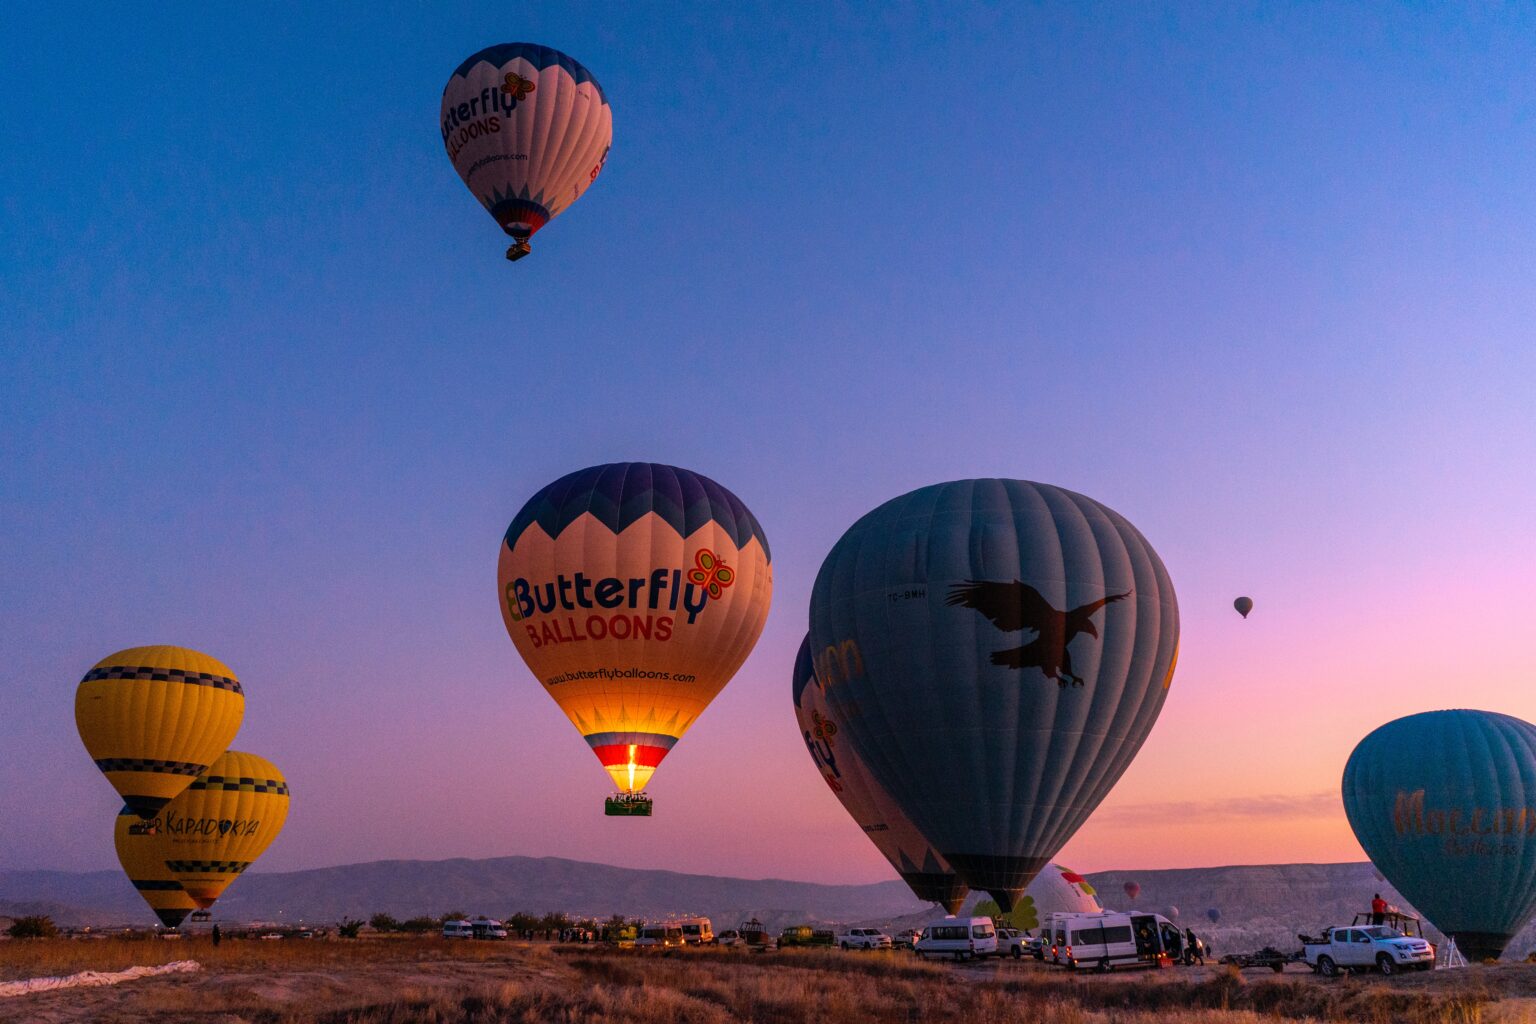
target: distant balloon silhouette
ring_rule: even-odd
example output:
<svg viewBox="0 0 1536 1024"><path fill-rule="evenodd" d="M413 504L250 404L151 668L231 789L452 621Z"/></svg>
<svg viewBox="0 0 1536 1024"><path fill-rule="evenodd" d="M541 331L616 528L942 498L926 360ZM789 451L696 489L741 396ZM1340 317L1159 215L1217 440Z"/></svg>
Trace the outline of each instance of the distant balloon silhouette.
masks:
<svg viewBox="0 0 1536 1024"><path fill-rule="evenodd" d="M989 892L1005 913L1105 797L1145 741L1165 701L1177 658L1178 609L1169 575L1151 545L1123 516L1089 498L1051 485L986 478L932 485L888 501L856 522L836 544L818 573L811 601L810 628L816 672L842 731L870 773L970 888Z"/></svg>
<svg viewBox="0 0 1536 1024"><path fill-rule="evenodd" d="M1124 884L1123 889L1128 898L1134 902L1140 894L1141 888L1139 884L1133 881L1129 881Z"/></svg>
<svg viewBox="0 0 1536 1024"><path fill-rule="evenodd" d="M1209 908L1206 912L1207 917L1213 924L1219 922L1221 918L1221 911L1217 908Z"/></svg>
<svg viewBox="0 0 1536 1024"><path fill-rule="evenodd" d="M1346 815L1365 852L1391 885L1441 931L1455 938L1460 951L1473 961L1497 957L1536 910L1536 726L1506 715L1476 710L1449 710L1416 714L1390 722L1368 734L1349 756L1341 782Z"/></svg>
<svg viewBox="0 0 1536 1024"><path fill-rule="evenodd" d="M1180 910L1177 906L1171 905L1166 909L1165 916L1172 920L1177 920L1180 914Z"/></svg>
<svg viewBox="0 0 1536 1024"><path fill-rule="evenodd" d="M1245 620L1253 608L1253 603L1252 599L1246 596L1240 596L1233 603L1235 608Z"/></svg>

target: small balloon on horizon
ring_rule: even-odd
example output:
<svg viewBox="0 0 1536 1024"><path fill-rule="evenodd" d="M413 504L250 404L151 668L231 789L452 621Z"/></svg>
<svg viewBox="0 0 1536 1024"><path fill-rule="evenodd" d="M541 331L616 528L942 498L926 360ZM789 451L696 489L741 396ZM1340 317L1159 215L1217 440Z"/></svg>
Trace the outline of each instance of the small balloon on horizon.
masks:
<svg viewBox="0 0 1536 1024"><path fill-rule="evenodd" d="M1253 603L1252 599L1246 596L1241 596L1234 600L1233 605L1236 610L1245 620L1253 608Z"/></svg>

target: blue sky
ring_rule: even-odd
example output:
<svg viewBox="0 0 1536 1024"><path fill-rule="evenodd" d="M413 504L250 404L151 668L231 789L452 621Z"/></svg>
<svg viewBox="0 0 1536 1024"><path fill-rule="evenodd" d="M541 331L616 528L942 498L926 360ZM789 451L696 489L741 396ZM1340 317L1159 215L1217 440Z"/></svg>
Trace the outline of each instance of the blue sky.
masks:
<svg viewBox="0 0 1536 1024"><path fill-rule="evenodd" d="M224 10L31 9L9 12L0 94L0 381L9 400L0 454L0 821L0 866L110 866L112 798L73 735L72 688L94 660L134 643L185 643L221 657L246 680L251 703L238 746L273 758L294 781L295 814L264 866L299 867L378 857L548 853L648 866L842 881L886 877L886 868L820 785L794 731L787 682L816 566L845 527L883 499L936 480L999 474L1059 483L1103 500L1138 524L1170 566L1186 620L1178 695L1110 804L1129 810L1272 794L1291 816L1191 850L1172 834L1136 842L1091 822L1067 850L1091 867L1357 857L1341 813L1318 808L1355 740L1394 714L1460 702L1536 718L1526 606L1536 558L1535 318L1536 18L1523 8L1311 5L703 6L332 5ZM657 775L658 819L626 830L593 814L606 777L518 660L493 606L495 548L508 520L536 488L572 468L624 458L671 462L714 476L753 507L774 546L775 608L755 655ZM474 49L518 38L563 48L595 71L614 106L615 145L602 177L516 264L443 155L435 115L446 75ZM1246 590L1261 610L1245 625L1228 608ZM1209 769L1170 780L1164 767L1194 758Z"/></svg>

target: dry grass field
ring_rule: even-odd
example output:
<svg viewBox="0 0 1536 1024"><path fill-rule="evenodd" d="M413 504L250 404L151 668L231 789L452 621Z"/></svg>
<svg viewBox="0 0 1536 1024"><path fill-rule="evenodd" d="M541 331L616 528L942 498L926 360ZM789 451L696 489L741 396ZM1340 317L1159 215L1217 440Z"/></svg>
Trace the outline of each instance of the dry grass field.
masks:
<svg viewBox="0 0 1536 1024"><path fill-rule="evenodd" d="M1536 967L1508 965L1387 979L1367 976L1328 982L1306 973L1240 975L1220 967L1080 977L1027 961L958 966L917 962L908 955L797 951L765 955L709 950L658 954L594 947L512 943L448 943L434 939L336 941L226 942L216 951L205 939L181 942L51 941L0 943L0 980L193 959L205 966L201 973L0 1000L0 1024L155 1021L217 1024L404 1024L408 1022L591 1022L595 1024L722 1024L748 1021L835 1024L988 1024L1010 1022L1053 1024L1246 1024L1282 1021L1345 1021L1378 1024L1489 1024L1536 1021Z"/></svg>

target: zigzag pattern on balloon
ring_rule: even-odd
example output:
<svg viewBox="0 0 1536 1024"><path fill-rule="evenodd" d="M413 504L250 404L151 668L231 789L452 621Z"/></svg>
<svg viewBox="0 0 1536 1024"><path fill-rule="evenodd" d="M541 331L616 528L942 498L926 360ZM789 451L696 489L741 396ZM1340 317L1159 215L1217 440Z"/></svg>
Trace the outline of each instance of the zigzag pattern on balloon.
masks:
<svg viewBox="0 0 1536 1024"><path fill-rule="evenodd" d="M712 521L719 524L739 549L755 537L771 563L769 544L757 519L735 495L707 477L671 466L647 463L617 463L586 468L558 479L535 494L512 521L504 538L510 548L530 525L537 522L549 536L556 537L584 514L589 514L618 534L648 514L655 513L685 538Z"/></svg>
<svg viewBox="0 0 1536 1024"><path fill-rule="evenodd" d="M607 98L600 84L588 69L569 56L555 49L537 44L520 42L514 42L491 46L476 53L462 62L454 72L452 76L464 77L476 65L483 62L499 69L511 60L521 58L541 72L551 66L559 66L578 84L590 83L596 90L600 98L606 103Z"/></svg>

